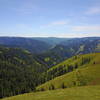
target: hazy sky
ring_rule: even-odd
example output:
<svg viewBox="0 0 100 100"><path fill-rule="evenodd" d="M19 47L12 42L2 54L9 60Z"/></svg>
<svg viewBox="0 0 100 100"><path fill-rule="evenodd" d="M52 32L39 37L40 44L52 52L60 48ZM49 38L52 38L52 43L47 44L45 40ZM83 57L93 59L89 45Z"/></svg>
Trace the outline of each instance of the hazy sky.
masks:
<svg viewBox="0 0 100 100"><path fill-rule="evenodd" d="M0 0L0 36L20 36L27 37L25 36L31 37L29 36L36 37L44 37L42 36L49 37L47 36L54 37L75 37L94 36L100 36L100 0Z"/></svg>

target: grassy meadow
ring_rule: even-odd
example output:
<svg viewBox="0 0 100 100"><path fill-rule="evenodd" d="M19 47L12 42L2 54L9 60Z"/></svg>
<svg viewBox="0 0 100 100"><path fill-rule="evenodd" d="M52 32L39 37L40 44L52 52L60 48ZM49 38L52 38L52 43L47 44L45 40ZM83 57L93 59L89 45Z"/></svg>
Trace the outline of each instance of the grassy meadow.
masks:
<svg viewBox="0 0 100 100"><path fill-rule="evenodd" d="M52 91L38 92L34 93L30 93L22 95L15 96L7 98L1 99L2 100L100 100L100 86L86 86L84 87L79 87L64 89L60 89Z"/></svg>
<svg viewBox="0 0 100 100"><path fill-rule="evenodd" d="M63 87L64 84L65 88L80 86L84 86L93 84L95 81L95 85L100 83L100 63L99 61L100 57L100 53L95 53L97 54L87 54L82 56L82 55L78 58L80 59L76 59L75 62L74 61L74 59L72 62L72 63L79 63L81 62L81 57L86 57L84 58L89 57L91 57L92 58L90 62L86 64L82 65L84 66L79 66L79 68L78 68L73 71L68 73L55 78L54 79L47 82L37 87L37 90L41 90L41 89L45 90L49 90L52 85L53 85L54 90L55 89L58 89ZM66 63L68 63L67 59L66 61L63 62L59 65L63 64L62 65ZM72 58L68 60L72 60L74 58L72 57ZM53 67L56 68L54 67L59 67L58 65L56 66ZM94 63L95 61L95 65Z"/></svg>

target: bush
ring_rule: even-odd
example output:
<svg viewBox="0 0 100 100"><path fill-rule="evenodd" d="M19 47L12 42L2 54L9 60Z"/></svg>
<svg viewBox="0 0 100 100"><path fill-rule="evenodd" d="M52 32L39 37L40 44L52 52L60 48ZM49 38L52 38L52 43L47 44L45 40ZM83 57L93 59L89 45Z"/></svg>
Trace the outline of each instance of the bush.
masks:
<svg viewBox="0 0 100 100"><path fill-rule="evenodd" d="M67 88L63 82L61 86L62 89Z"/></svg>
<svg viewBox="0 0 100 100"><path fill-rule="evenodd" d="M53 84L51 84L51 87L50 85L49 90L55 90L55 88Z"/></svg>

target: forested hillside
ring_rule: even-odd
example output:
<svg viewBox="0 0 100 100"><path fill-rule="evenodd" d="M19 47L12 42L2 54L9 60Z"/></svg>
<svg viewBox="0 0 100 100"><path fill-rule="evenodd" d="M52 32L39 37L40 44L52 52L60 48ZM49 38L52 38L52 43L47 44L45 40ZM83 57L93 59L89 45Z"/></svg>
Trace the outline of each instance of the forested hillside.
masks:
<svg viewBox="0 0 100 100"><path fill-rule="evenodd" d="M50 67L59 63L62 61L75 55L81 54L85 54L90 53L100 52L100 38L98 37L92 37L88 38L76 38L70 39L60 43L61 44L56 45L55 47L51 49L46 52L39 55L38 54L38 58L40 58L43 62L47 63L49 67Z"/></svg>
<svg viewBox="0 0 100 100"><path fill-rule="evenodd" d="M0 44L5 46L8 47L15 47L25 49L31 52L32 53L37 54L35 53L40 53L44 52L49 49L51 45L45 42L33 39L34 38L28 38L14 37L0 37Z"/></svg>
<svg viewBox="0 0 100 100"><path fill-rule="evenodd" d="M41 73L47 70L47 66L36 60L38 59L32 55L29 51L20 49L18 48L12 48L4 47L0 46L0 98L8 96L11 96L24 93L27 93L35 90L35 88L39 83L40 85L41 79L40 81Z"/></svg>
<svg viewBox="0 0 100 100"><path fill-rule="evenodd" d="M67 41L72 39L70 38L63 38L51 37L34 37L33 39L45 42L52 45L54 47L56 45L61 43L62 42Z"/></svg>

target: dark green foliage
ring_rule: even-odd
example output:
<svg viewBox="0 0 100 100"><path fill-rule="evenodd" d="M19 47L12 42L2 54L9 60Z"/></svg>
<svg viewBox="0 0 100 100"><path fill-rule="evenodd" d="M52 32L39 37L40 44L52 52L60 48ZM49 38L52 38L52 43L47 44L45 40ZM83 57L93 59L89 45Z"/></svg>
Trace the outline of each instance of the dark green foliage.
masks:
<svg viewBox="0 0 100 100"><path fill-rule="evenodd" d="M89 58L82 58L81 66L82 65L89 63L91 59Z"/></svg>
<svg viewBox="0 0 100 100"><path fill-rule="evenodd" d="M45 91L44 88L41 88L40 92L41 91Z"/></svg>
<svg viewBox="0 0 100 100"><path fill-rule="evenodd" d="M16 48L10 48L0 47L0 98L7 97L7 96L11 96L19 94L27 93L33 91L35 91L35 87L43 82L41 82L42 76L41 78L41 73L47 70L47 66L44 65L39 62L37 62L37 59L32 54L25 50L23 50Z"/></svg>
<svg viewBox="0 0 100 100"><path fill-rule="evenodd" d="M55 87L52 83L49 88L49 90L55 90Z"/></svg>
<svg viewBox="0 0 100 100"><path fill-rule="evenodd" d="M55 68L44 73L44 77L42 74L43 77L41 78L43 83L45 83L47 81L54 79L54 78L65 74L66 73L74 71L73 70L78 68L78 65L76 63L75 66L71 65L67 65L67 69L66 70L66 65L61 65L56 68Z"/></svg>
<svg viewBox="0 0 100 100"><path fill-rule="evenodd" d="M70 63L65 65L65 64L60 65L62 64L59 65L59 66L52 68L50 68L45 74L44 72L45 76L44 79L46 80L44 82L54 79L54 78L65 74L73 71L74 70L78 69L77 68L86 64L89 64L92 58L88 57L81 57L80 60L80 62L76 62L74 64L70 64ZM77 57L79 56L76 56L72 58L72 61L76 60L77 61ZM43 78L42 77L42 79L43 79ZM76 83L75 82L75 84L76 84Z"/></svg>
<svg viewBox="0 0 100 100"><path fill-rule="evenodd" d="M74 67L76 70L78 68L78 64L76 63Z"/></svg>
<svg viewBox="0 0 100 100"><path fill-rule="evenodd" d="M68 72L74 71L72 70L74 69L72 65L68 65Z"/></svg>
<svg viewBox="0 0 100 100"><path fill-rule="evenodd" d="M63 82L61 86L62 89L67 88Z"/></svg>
<svg viewBox="0 0 100 100"><path fill-rule="evenodd" d="M47 81L48 81L55 78L55 77L60 76L68 72L68 71L65 67L67 66L64 65L60 66L52 70L50 70L43 74L45 74L45 78L44 76L46 82Z"/></svg>

